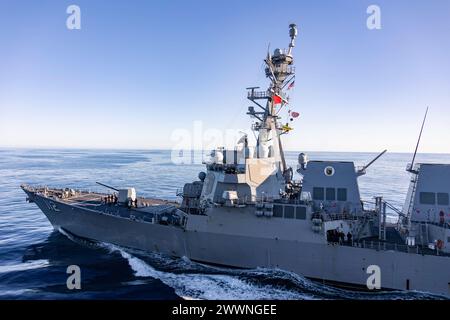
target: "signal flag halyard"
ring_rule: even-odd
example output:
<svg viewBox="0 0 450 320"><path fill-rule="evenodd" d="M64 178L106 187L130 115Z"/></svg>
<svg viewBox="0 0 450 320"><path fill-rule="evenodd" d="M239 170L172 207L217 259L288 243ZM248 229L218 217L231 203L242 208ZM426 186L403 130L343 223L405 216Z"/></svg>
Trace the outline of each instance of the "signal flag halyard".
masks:
<svg viewBox="0 0 450 320"><path fill-rule="evenodd" d="M295 83L295 80L291 82L288 86L287 90L289 90L294 87Z"/></svg>
<svg viewBox="0 0 450 320"><path fill-rule="evenodd" d="M294 129L288 125L290 124L287 123L286 124L282 126L282 128L283 132L287 132L286 133Z"/></svg>

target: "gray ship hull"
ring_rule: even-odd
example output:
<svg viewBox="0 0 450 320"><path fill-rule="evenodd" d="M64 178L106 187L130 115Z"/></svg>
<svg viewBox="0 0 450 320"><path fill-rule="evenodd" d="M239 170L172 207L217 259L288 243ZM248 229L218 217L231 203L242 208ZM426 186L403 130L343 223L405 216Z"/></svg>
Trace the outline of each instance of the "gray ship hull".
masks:
<svg viewBox="0 0 450 320"><path fill-rule="evenodd" d="M296 240L269 239L261 237L183 229L174 226L140 222L127 218L107 214L58 202L56 212L46 197L34 194L33 200L45 214L55 228L61 228L77 236L140 250L156 252L178 257L187 257L193 261L242 268L253 268L257 267L278 268L310 278L332 283L346 284L353 287L365 287L369 275L366 271L369 265L378 265L381 270L381 287L387 289L423 291L450 297L450 257L426 255L327 244Z"/></svg>

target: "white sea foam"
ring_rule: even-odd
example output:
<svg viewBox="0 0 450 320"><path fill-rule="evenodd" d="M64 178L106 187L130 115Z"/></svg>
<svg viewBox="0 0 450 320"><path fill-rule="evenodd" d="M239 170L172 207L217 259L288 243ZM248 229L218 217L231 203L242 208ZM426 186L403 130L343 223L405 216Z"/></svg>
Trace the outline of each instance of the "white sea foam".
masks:
<svg viewBox="0 0 450 320"><path fill-rule="evenodd" d="M16 290L2 290L0 293L0 297L4 297L9 296L9 297L13 296L17 296L19 297L27 293L32 293L37 292L37 290L29 289L18 289Z"/></svg>
<svg viewBox="0 0 450 320"><path fill-rule="evenodd" d="M178 274L167 272L157 270L141 259L127 252L122 248L109 244L104 244L105 247L112 252L119 252L123 258L127 260L136 277L149 277L154 278L173 288L178 295L186 299L204 299L213 300L220 299L239 300L246 299L251 300L274 299L311 299L311 296L281 288L274 287L269 285L258 285L249 283L234 276L215 274L202 274L186 273Z"/></svg>
<svg viewBox="0 0 450 320"><path fill-rule="evenodd" d="M5 265L0 265L0 273L5 273L12 272L29 270L43 268L49 266L49 261L47 260L33 260L35 261L30 261L22 263L17 264Z"/></svg>

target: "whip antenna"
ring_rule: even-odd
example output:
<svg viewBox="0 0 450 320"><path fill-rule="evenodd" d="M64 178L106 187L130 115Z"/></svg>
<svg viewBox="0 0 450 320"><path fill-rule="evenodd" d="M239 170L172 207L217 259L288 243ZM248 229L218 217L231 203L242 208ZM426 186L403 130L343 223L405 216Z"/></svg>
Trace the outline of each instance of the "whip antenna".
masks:
<svg viewBox="0 0 450 320"><path fill-rule="evenodd" d="M424 118L422 124L420 132L416 146L415 150L410 167L406 170L413 173L416 172L413 170L414 166L414 164L418 149L423 131L426 120L429 107L427 107Z"/></svg>

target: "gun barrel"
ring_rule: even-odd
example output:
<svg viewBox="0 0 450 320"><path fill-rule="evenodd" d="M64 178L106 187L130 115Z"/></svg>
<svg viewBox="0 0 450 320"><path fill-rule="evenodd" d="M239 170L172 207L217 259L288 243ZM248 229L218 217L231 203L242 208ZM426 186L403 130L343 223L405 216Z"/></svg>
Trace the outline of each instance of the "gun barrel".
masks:
<svg viewBox="0 0 450 320"><path fill-rule="evenodd" d="M95 182L98 184L109 189L110 189L114 190L118 192L119 191L118 189L111 186L109 186L105 184L99 182Z"/></svg>
<svg viewBox="0 0 450 320"><path fill-rule="evenodd" d="M366 165L363 167L363 171L367 169L369 167L383 155L387 152L387 149L386 149L382 152Z"/></svg>

